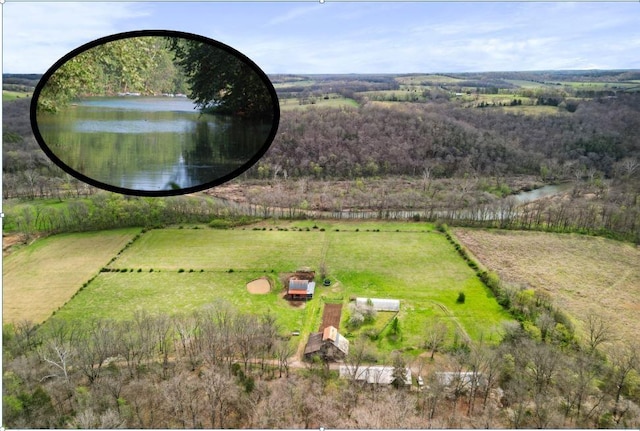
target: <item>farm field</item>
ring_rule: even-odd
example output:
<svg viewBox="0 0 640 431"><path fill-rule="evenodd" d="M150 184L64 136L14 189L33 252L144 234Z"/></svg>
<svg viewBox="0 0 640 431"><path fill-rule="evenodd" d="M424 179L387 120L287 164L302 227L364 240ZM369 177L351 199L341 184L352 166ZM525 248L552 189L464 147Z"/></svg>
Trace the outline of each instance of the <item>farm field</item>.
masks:
<svg viewBox="0 0 640 431"><path fill-rule="evenodd" d="M3 90L2 93L2 100L5 101L9 101L14 100L20 98L25 98L30 97L31 93L18 91Z"/></svg>
<svg viewBox="0 0 640 431"><path fill-rule="evenodd" d="M61 309L56 312L56 317L70 320L99 317L119 319L129 318L137 310L144 309L151 313L188 313L214 303L224 302L239 311L260 314L268 312L275 314L283 332L301 330L300 340L320 326L324 301L346 305L353 296L400 299L402 309L398 315L402 336L396 339L381 337L376 341L377 349L387 353L402 346L418 349L422 347L425 325L432 318L446 319L452 329L457 326L472 339L484 338L498 341L501 323L509 318L490 293L442 235L425 223L343 222L299 222L282 222L276 227L268 227L269 223L230 230L165 228L147 231L108 264L109 258L115 256L119 248L115 247L107 254L102 246L97 258L90 250L76 251L95 263L84 277L69 283L67 273L78 273L77 268L62 268L48 281L39 281L56 291L63 304L86 281L104 265L105 269ZM332 284L326 287L318 283L314 299L306 303L294 305L283 298L282 276L306 265L317 272L323 261ZM65 247L64 237L49 237L47 247L35 244L12 256L14 271L19 274L19 266L30 267L31 247L42 249L50 258L61 253L55 246L56 242ZM262 295L250 294L245 287L248 282L267 276L274 287L270 293ZM457 304L456 299L460 290L466 294L466 304ZM342 318L349 313L345 306Z"/></svg>
<svg viewBox="0 0 640 431"><path fill-rule="evenodd" d="M597 237L590 237L573 234L483 230L458 228L454 230L455 235L486 267L497 272L504 281L525 287L542 289L551 294L556 305L573 317L579 329L588 312L594 312L614 323L617 334L625 340L637 340L637 335L640 331L640 322L637 317L640 310L640 250L633 245Z"/></svg>
<svg viewBox="0 0 640 431"><path fill-rule="evenodd" d="M336 95L332 95L329 99L320 98L316 98L313 103L307 102L301 105L298 98L280 98L280 110L286 110L307 109L317 107L330 108L353 107L357 107L360 105L355 100Z"/></svg>
<svg viewBox="0 0 640 431"><path fill-rule="evenodd" d="M73 294L81 288L82 284L98 273L135 235L139 233L141 229L121 229L90 233L63 234L38 240L30 245L15 251L4 258L3 269L3 323L30 320L34 322L41 322L47 319L53 311L65 304Z"/></svg>

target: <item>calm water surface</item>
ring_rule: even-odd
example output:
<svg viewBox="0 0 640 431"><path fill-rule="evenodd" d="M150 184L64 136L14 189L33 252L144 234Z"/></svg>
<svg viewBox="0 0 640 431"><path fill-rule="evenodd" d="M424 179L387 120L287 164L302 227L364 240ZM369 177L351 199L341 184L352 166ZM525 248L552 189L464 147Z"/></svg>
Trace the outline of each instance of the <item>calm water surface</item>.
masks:
<svg viewBox="0 0 640 431"><path fill-rule="evenodd" d="M225 116L216 116L199 113L191 100L184 98L152 97L119 97L115 98L91 98L82 100L54 114L37 114L38 129L49 149L65 164L75 171L103 184L131 190L156 191L195 187L212 182L236 170L245 164L264 147L272 126L270 122L255 121Z"/></svg>

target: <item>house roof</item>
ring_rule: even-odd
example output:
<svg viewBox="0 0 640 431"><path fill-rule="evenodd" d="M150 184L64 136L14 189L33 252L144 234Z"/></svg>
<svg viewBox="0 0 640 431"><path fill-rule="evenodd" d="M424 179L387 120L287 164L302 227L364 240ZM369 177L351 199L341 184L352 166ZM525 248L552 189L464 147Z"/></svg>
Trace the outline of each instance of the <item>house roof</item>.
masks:
<svg viewBox="0 0 640 431"><path fill-rule="evenodd" d="M309 354L317 352L321 349L322 343L322 333L310 333L308 341L305 347L304 354Z"/></svg>
<svg viewBox="0 0 640 431"><path fill-rule="evenodd" d="M337 329L333 326L329 326L324 329L323 334L322 341L327 340L336 341L337 338L339 334L338 333Z"/></svg>
<svg viewBox="0 0 640 431"><path fill-rule="evenodd" d="M337 348L346 355L349 350L349 342L346 338L339 334L338 330L334 326L329 326L324 329L322 336L322 342L329 342Z"/></svg>
<svg viewBox="0 0 640 431"><path fill-rule="evenodd" d="M439 383L443 385L448 386L458 381L463 385L469 385L474 382L474 378L476 384L481 384L483 379L482 375L481 373L467 372L436 372L435 375Z"/></svg>

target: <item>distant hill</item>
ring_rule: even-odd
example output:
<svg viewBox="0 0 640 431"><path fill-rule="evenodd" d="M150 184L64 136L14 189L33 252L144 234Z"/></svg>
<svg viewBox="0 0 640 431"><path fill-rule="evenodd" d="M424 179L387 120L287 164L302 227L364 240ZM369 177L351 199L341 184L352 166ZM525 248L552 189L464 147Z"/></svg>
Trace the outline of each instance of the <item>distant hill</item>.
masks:
<svg viewBox="0 0 640 431"><path fill-rule="evenodd" d="M32 91L36 86L43 74L3 74L3 90L18 91Z"/></svg>

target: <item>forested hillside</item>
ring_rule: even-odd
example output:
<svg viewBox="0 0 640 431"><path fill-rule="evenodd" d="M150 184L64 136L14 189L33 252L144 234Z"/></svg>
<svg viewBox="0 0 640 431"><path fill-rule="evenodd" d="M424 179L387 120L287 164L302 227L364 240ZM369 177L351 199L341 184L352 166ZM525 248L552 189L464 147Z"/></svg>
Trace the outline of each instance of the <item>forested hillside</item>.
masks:
<svg viewBox="0 0 640 431"><path fill-rule="evenodd" d="M397 108L370 103L356 109L309 109L283 112L278 135L271 149L260 163L264 166L279 167L290 175L337 179L385 175L422 175L426 168L436 177L510 175L542 175L545 179L560 178L592 172L608 178L625 175L625 159L640 159L640 94L581 102L574 113L562 112L552 114L526 115L500 110L463 108L452 104L403 104Z"/></svg>

